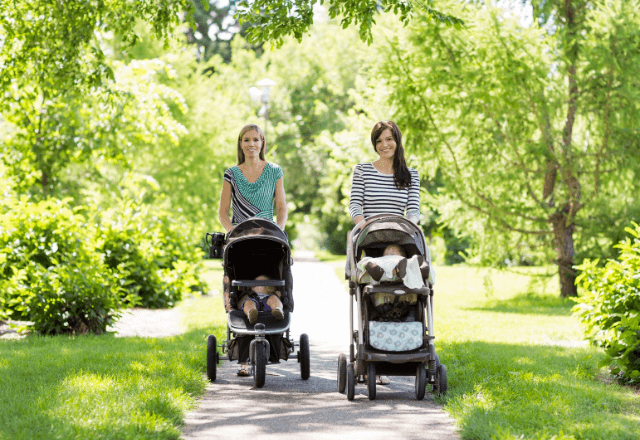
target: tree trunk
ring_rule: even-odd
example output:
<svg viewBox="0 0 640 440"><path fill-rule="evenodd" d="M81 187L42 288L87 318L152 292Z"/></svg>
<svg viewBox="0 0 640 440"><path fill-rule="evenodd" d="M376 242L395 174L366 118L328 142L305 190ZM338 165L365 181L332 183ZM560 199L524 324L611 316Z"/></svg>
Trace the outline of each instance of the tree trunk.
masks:
<svg viewBox="0 0 640 440"><path fill-rule="evenodd" d="M566 216L569 210L569 206L565 206L564 212L557 212L552 215L550 219L552 226L556 248L558 255L557 261L558 265L561 297L564 298L577 296L577 288L575 283L576 277L576 273L573 268L575 251L574 247L573 234L575 227L572 223L566 226Z"/></svg>

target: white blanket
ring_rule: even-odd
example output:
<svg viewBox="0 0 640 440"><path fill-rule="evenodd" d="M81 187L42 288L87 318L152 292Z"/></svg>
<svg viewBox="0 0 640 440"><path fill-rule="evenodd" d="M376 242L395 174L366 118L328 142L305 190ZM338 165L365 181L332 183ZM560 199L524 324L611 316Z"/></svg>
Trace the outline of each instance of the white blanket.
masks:
<svg viewBox="0 0 640 440"><path fill-rule="evenodd" d="M366 270L366 266L368 262L373 261L385 271L379 282L371 279L371 284L378 284L383 281L398 281L393 271L398 264L404 257L396 255L389 255L375 258L369 257L365 257L360 260L357 265L361 271L368 274ZM417 255L407 259L407 265L405 277L401 279L406 287L413 289L424 287L424 283L422 278Z"/></svg>

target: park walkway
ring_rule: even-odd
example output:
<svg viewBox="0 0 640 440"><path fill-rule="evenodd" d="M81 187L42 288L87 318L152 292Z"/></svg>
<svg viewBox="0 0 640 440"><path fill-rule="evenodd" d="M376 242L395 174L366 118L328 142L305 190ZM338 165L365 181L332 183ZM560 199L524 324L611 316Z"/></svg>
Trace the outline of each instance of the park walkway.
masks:
<svg viewBox="0 0 640 440"><path fill-rule="evenodd" d="M264 440L347 439L387 440L400 439L460 439L454 430L453 421L432 399L432 394L428 392L423 402L415 399L413 377L391 377L391 385L377 387L376 401L368 401L365 385L357 385L355 401L348 402L346 396L337 392L336 379L337 356L341 352L348 352L348 296L345 282L336 276L335 265L317 262L307 256L297 255L293 268L295 304L291 330L296 340L302 333L308 333L311 346L311 377L306 381L301 380L299 365L295 360L267 366L266 384L260 389L253 388L253 377L237 377L237 363L225 363L218 368L217 380L209 385L196 410L187 414L183 431L183 440L208 439Z"/></svg>

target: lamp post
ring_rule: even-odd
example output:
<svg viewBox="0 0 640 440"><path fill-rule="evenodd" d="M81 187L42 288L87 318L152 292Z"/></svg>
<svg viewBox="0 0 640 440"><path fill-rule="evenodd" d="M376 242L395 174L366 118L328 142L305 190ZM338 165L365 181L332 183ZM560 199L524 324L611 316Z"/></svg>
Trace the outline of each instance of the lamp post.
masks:
<svg viewBox="0 0 640 440"><path fill-rule="evenodd" d="M257 84L261 89L254 87L250 87L249 92L252 100L256 102L261 101L263 104L258 113L259 116L263 116L265 121L264 127L265 143L267 136L268 112L269 106L269 98L270 88L276 84L272 79L265 78L257 82Z"/></svg>

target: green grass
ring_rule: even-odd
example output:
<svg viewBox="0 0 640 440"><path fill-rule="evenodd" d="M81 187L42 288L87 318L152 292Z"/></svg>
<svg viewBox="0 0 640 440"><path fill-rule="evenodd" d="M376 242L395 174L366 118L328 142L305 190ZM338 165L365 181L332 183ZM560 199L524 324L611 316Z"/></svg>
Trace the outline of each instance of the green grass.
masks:
<svg viewBox="0 0 640 440"><path fill-rule="evenodd" d="M519 274L474 269L461 266L437 268L436 294L434 298L436 347L442 362L448 366L449 395L443 400L446 409L457 421L463 439L637 439L640 431L640 396L636 390L605 381L608 372L598 369L598 363L603 357L602 351L583 344L581 327L571 315L572 301L558 298L558 279L554 277L541 282L526 274L543 272L540 268L521 269Z"/></svg>
<svg viewBox="0 0 640 440"><path fill-rule="evenodd" d="M50 337L30 336L19 341L0 341L0 439L178 439L183 418L186 411L194 406L196 397L204 392L206 384L204 377L206 336L212 333L221 338L226 330L221 297L217 295L184 300L179 306L188 332L180 336L165 338L116 338L112 335L70 337L66 336ZM210 269L207 274L208 279L220 285L221 269Z"/></svg>

